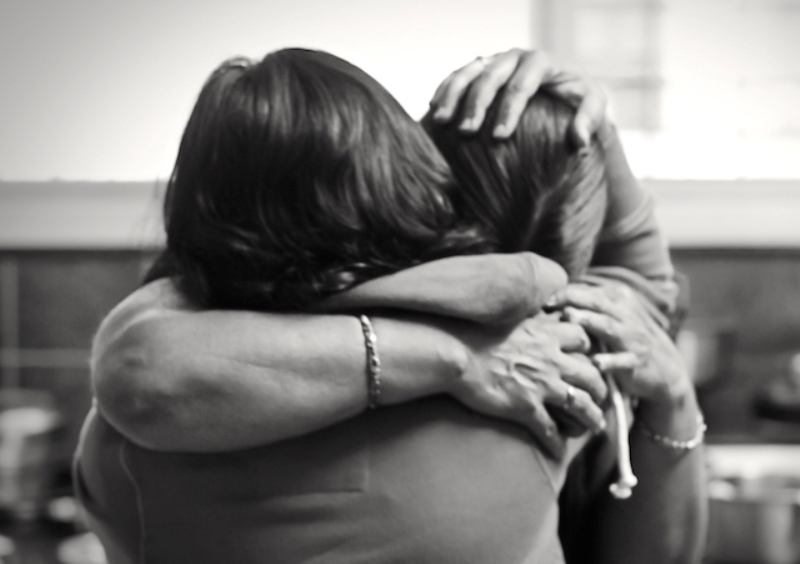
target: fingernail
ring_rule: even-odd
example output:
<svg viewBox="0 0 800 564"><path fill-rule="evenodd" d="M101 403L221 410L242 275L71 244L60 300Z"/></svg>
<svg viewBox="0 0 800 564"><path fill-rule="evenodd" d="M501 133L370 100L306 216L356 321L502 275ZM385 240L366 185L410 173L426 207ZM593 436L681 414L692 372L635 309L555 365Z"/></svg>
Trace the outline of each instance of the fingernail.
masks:
<svg viewBox="0 0 800 564"><path fill-rule="evenodd" d="M549 299L545 301L544 306L547 307L552 307L556 306L559 302L559 296L556 294L552 295Z"/></svg>
<svg viewBox="0 0 800 564"><path fill-rule="evenodd" d="M433 118L436 120L443 120L447 118L447 113L444 107L438 106L435 110L433 114Z"/></svg>
<svg viewBox="0 0 800 564"><path fill-rule="evenodd" d="M494 128L493 133L494 137L502 138L506 137L510 135L510 129L507 124L499 124Z"/></svg>
<svg viewBox="0 0 800 564"><path fill-rule="evenodd" d="M477 128L477 120L473 115L464 119L461 123L459 129L463 131L475 131Z"/></svg>

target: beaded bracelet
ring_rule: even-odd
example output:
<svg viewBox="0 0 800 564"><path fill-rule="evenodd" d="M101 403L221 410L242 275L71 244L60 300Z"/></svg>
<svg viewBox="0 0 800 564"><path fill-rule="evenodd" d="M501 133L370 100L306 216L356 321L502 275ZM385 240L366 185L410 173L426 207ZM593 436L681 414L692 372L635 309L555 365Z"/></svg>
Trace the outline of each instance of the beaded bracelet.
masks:
<svg viewBox="0 0 800 564"><path fill-rule="evenodd" d="M367 372L368 394L368 409L374 409L378 406L381 393L381 366L377 346L377 338L369 318L365 315L361 315L359 318L364 336L367 355Z"/></svg>
<svg viewBox="0 0 800 564"><path fill-rule="evenodd" d="M701 412L697 414L697 430L695 436L685 441L678 440L658 434L651 430L641 423L637 426L641 433L645 436L658 444L668 448L680 451L688 451L692 450L698 446L703 442L707 427Z"/></svg>

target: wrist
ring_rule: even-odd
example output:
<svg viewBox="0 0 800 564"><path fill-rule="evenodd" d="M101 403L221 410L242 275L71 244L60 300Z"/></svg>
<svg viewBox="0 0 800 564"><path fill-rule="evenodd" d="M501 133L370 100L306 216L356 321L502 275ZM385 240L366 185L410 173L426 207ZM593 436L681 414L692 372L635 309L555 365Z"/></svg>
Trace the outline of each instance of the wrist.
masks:
<svg viewBox="0 0 800 564"><path fill-rule="evenodd" d="M636 410L635 418L637 423L653 433L680 441L690 440L697 434L698 418L700 411L693 388L689 387L680 391L676 390L669 394L666 400L657 401L641 399Z"/></svg>
<svg viewBox="0 0 800 564"><path fill-rule="evenodd" d="M381 405L397 404L447 392L461 376L469 364L470 356L466 346L458 339L436 325L417 320L413 321L387 318L373 317L372 321L374 330L380 344L381 364Z"/></svg>

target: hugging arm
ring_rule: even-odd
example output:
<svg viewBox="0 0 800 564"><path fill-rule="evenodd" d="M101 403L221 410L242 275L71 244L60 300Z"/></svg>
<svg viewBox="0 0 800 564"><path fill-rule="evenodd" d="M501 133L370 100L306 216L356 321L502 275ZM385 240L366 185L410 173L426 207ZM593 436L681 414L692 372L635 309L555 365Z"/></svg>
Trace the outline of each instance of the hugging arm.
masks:
<svg viewBox="0 0 800 564"><path fill-rule="evenodd" d="M199 311L181 297L170 280L162 279L143 287L112 311L100 328L93 347L92 378L100 412L122 433L141 446L159 450L212 452L251 447L309 433L361 413L367 404L366 355L360 324L353 315L283 315L238 311ZM579 390L576 413L584 428L598 429L603 415L594 403L605 395L604 385L592 364L576 360L568 353L588 351L588 340L582 329L573 324L554 322L542 316L515 326L484 327L475 323L422 316L413 318L373 316L382 366L382 404L398 403L445 392L478 412L515 421L527 427L550 455L558 456L565 446L544 406L563 403L567 385L560 379L563 372ZM495 282L504 278L503 265L511 272L519 268L518 260L530 261L534 255L488 256L494 276L485 278L487 293L500 289ZM529 284L503 285L510 294L497 303L530 302ZM565 279L563 272L542 286L558 287ZM465 298L454 301L469 309L472 302ZM454 297L465 289L454 286L449 293ZM466 288L481 295L474 283Z"/></svg>
<svg viewBox="0 0 800 564"><path fill-rule="evenodd" d="M351 316L295 316L236 311L197 311L185 300L167 278L142 287L111 312L96 334L92 357L92 381L100 412L129 439L149 449L183 451L218 451L245 448L307 433L361 412L366 407L365 345L358 320ZM385 376L384 399L398 401L443 390L448 379L457 377L466 365L458 341L422 322L413 331L403 330L403 323L375 320L375 328L381 339Z"/></svg>

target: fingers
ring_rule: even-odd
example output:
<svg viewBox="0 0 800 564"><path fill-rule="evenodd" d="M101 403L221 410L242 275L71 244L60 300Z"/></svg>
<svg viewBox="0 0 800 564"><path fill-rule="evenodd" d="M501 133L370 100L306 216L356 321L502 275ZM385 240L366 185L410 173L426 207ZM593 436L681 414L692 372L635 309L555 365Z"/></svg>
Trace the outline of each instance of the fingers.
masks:
<svg viewBox="0 0 800 564"><path fill-rule="evenodd" d="M641 360L635 353L629 352L618 352L616 353L599 353L592 356L592 361L599 371L603 372L614 371L628 370L632 371L641 366Z"/></svg>
<svg viewBox="0 0 800 564"><path fill-rule="evenodd" d="M546 404L552 408L563 411L588 430L595 433L602 431L606 425L603 412L588 393L563 381L556 393L548 395L545 400Z"/></svg>
<svg viewBox="0 0 800 564"><path fill-rule="evenodd" d="M547 307L555 309L570 306L583 309L605 312L611 305L607 297L599 287L586 284L573 283L555 294L547 304Z"/></svg>
<svg viewBox="0 0 800 564"><path fill-rule="evenodd" d="M479 57L450 74L438 87L430 103L433 113L434 120L441 122L446 122L452 119L460 101L475 79L485 70L489 59Z"/></svg>
<svg viewBox="0 0 800 564"><path fill-rule="evenodd" d="M561 378L543 378L529 367L523 364L517 364L514 376L517 381L541 398L543 403L550 407L565 411L586 429L595 432L602 430L605 426L605 420L602 411L588 392L570 384ZM594 378L602 379L595 367L588 361L584 364L585 372L594 372ZM589 380L585 374L575 378L576 382L580 381L580 385ZM567 364L570 359L566 355L562 355L561 365ZM587 386L596 389L597 384ZM576 373L574 366L569 369Z"/></svg>
<svg viewBox="0 0 800 564"><path fill-rule="evenodd" d="M591 360L600 372L611 375L628 394L637 391L634 385L636 373L636 370L643 366L644 362L637 354L630 352L618 352L616 353L599 353L592 356Z"/></svg>
<svg viewBox="0 0 800 564"><path fill-rule="evenodd" d="M552 90L575 102L577 106L577 112L570 129L570 134L577 147L588 147L592 135L598 131L607 118L607 99L601 87L594 81L582 76L561 72L554 76L549 84Z"/></svg>
<svg viewBox="0 0 800 564"><path fill-rule="evenodd" d="M562 351L567 353L572 352L586 353L590 351L591 347L591 341L585 330L580 325L572 323L560 322L553 325L551 332L558 342Z"/></svg>
<svg viewBox="0 0 800 564"><path fill-rule="evenodd" d="M570 134L572 140L579 149L590 146L592 135L599 130L606 117L606 105L605 98L587 97L581 103L569 130Z"/></svg>
<svg viewBox="0 0 800 564"><path fill-rule="evenodd" d="M609 315L584 309L576 309L572 307L567 307L564 311L564 315L567 320L580 325L591 335L595 337L605 344L610 347L612 351L619 351L627 349L626 332L626 327L618 320Z"/></svg>
<svg viewBox="0 0 800 564"><path fill-rule="evenodd" d="M563 380L567 383L587 392L594 403L600 405L605 401L608 393L608 387L601 373L604 370L597 364L596 355L591 359L581 354L565 355L561 367L562 371L561 375Z"/></svg>
<svg viewBox="0 0 800 564"><path fill-rule="evenodd" d="M487 58L480 57L450 74L437 89L431 101L434 121L446 122L452 119L460 102L464 99L464 118L460 126L461 131L476 132L483 123L486 111L500 90L505 87L499 110L498 122L494 124L493 135L504 139L512 134L529 100L543 84L573 102L578 110L569 131L573 141L579 148L588 146L592 136L606 120L607 99L599 84L587 78L558 69L544 52L513 49Z"/></svg>
<svg viewBox="0 0 800 564"><path fill-rule="evenodd" d="M499 90L505 86L517 68L521 54L520 50L513 50L493 57L483 70L473 81L466 93L463 112L463 120L459 127L462 132L476 132L483 123L486 111L494 100Z"/></svg>
<svg viewBox="0 0 800 564"><path fill-rule="evenodd" d="M539 398L539 390L517 375L512 378L503 378L498 381L498 385L504 390L506 396L514 400L514 419L528 429L541 445L546 454L557 460L561 460L564 455L566 445L564 439L558 431L558 427Z"/></svg>
<svg viewBox="0 0 800 564"><path fill-rule="evenodd" d="M500 105L498 118L493 131L494 137L505 138L511 135L515 129L524 110L530 98L534 95L541 85L552 73L553 66L549 58L541 51L525 52L521 57L513 74L507 82Z"/></svg>

